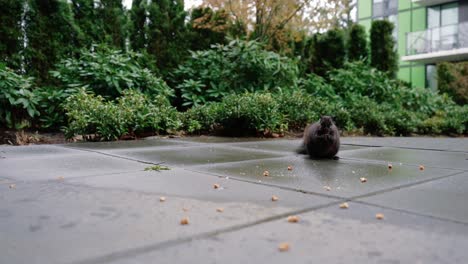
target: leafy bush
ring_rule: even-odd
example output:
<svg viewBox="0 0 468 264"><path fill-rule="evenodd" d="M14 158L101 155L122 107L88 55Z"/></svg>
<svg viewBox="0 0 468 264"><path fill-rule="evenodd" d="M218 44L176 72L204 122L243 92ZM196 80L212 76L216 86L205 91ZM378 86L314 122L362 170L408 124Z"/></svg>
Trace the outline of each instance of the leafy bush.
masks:
<svg viewBox="0 0 468 264"><path fill-rule="evenodd" d="M21 76L13 72L11 69L1 66L0 71L0 128L4 127L16 129L22 129L31 126L31 119L39 116L38 105L38 99L33 92L33 78Z"/></svg>
<svg viewBox="0 0 468 264"><path fill-rule="evenodd" d="M115 98L122 94L125 89L136 89L150 94L166 96L171 96L173 92L161 78L156 77L153 72L140 64L146 60L142 54L133 52L123 53L121 51L109 49L104 47L95 47L94 51L82 51L79 59L71 58L62 60L57 66L55 71L51 71L52 76L56 78L63 86L70 88L74 88L85 87L100 95L107 97Z"/></svg>
<svg viewBox="0 0 468 264"><path fill-rule="evenodd" d="M323 34L318 33L314 35L313 51L314 53L312 61L312 71L317 74L321 76L325 76L330 70L343 67L346 57L346 49L343 30L339 29L332 29Z"/></svg>
<svg viewBox="0 0 468 264"><path fill-rule="evenodd" d="M264 50L260 44L254 41L233 40L227 45L216 44L209 50L199 51L191 53L191 57L175 71L174 83L178 83L177 88L181 90L183 105L186 106L196 105L210 101L218 101L226 95L232 93L241 93L247 91L253 92L263 90L272 90L278 87L289 87L295 85L297 78L298 70L296 64L289 58L283 57L278 54Z"/></svg>
<svg viewBox="0 0 468 264"><path fill-rule="evenodd" d="M232 94L223 98L221 102L213 102L200 106L196 106L185 113L185 126L188 132L212 131L215 130L225 135L230 135L243 136L260 134L267 135L284 132L287 128L287 124L285 116L279 110L280 107L278 102L272 94L268 92L256 93Z"/></svg>
<svg viewBox="0 0 468 264"><path fill-rule="evenodd" d="M437 65L438 88L441 92L449 94L456 103L463 105L468 103L468 62L451 63L445 62Z"/></svg>
<svg viewBox="0 0 468 264"><path fill-rule="evenodd" d="M78 135L86 135L95 134L98 139L105 140L114 140L126 136L134 136L144 132L161 133L167 133L177 129L182 125L179 117L179 113L171 106L166 98L160 95L153 98L136 90L127 90L123 91L123 95L115 101L105 101L102 96L96 96L87 92L84 88L67 99L64 107L68 118L68 124L65 128L65 133L68 138Z"/></svg>

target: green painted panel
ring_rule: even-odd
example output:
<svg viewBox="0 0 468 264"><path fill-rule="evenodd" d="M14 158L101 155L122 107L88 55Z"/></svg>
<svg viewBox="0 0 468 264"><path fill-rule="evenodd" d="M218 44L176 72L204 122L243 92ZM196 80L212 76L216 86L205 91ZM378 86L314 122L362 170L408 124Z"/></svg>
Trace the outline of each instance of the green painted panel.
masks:
<svg viewBox="0 0 468 264"><path fill-rule="evenodd" d="M426 10L425 8L421 8L412 11L412 32L424 30L426 29Z"/></svg>
<svg viewBox="0 0 468 264"><path fill-rule="evenodd" d="M372 15L372 0L358 0L358 19L371 17Z"/></svg>
<svg viewBox="0 0 468 264"><path fill-rule="evenodd" d="M362 20L359 20L359 24L365 27L367 35L369 36L370 34L371 22L373 21L370 19L366 19Z"/></svg>
<svg viewBox="0 0 468 264"><path fill-rule="evenodd" d="M411 82L413 87L425 87L425 66L423 65L416 65L418 66L414 66L410 69L412 69L411 78Z"/></svg>
<svg viewBox="0 0 468 264"><path fill-rule="evenodd" d="M404 12L400 12L398 15L398 42L397 44L398 48L398 52L400 56L401 57L406 55L406 33L411 32L411 13L410 11L406 11Z"/></svg>
<svg viewBox="0 0 468 264"><path fill-rule="evenodd" d="M398 3L398 9L401 10L407 9L411 8L411 1L409 0L399 0Z"/></svg>
<svg viewBox="0 0 468 264"><path fill-rule="evenodd" d="M410 79L410 72L411 68L407 67L409 68L400 68L397 75L398 79L408 82L412 81Z"/></svg>

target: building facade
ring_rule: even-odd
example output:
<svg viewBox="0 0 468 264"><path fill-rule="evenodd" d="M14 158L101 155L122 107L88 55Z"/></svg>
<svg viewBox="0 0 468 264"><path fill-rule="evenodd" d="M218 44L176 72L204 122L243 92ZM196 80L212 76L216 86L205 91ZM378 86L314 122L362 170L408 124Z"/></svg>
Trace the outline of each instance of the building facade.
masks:
<svg viewBox="0 0 468 264"><path fill-rule="evenodd" d="M398 78L411 83L415 87L428 87L432 89L437 89L436 70L436 64L445 61L468 61L468 0L460 0L456 1L450 0L357 0L358 11L357 15L358 23L366 27L369 33L372 20L387 19L395 24L394 36L397 41L397 50L400 58Z"/></svg>

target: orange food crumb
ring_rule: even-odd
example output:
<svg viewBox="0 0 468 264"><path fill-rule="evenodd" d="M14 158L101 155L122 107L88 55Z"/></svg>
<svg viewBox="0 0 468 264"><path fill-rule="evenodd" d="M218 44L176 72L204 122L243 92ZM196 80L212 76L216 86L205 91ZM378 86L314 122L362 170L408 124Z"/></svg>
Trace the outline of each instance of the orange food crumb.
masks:
<svg viewBox="0 0 468 264"><path fill-rule="evenodd" d="M277 196L273 195L271 198L272 201L278 201L279 198Z"/></svg>
<svg viewBox="0 0 468 264"><path fill-rule="evenodd" d="M263 176L269 176L269 172L270 171L266 170L263 172Z"/></svg>
<svg viewBox="0 0 468 264"><path fill-rule="evenodd" d="M160 202L162 202L166 201L166 197L160 197Z"/></svg>
<svg viewBox="0 0 468 264"><path fill-rule="evenodd" d="M213 185L214 190L215 189L219 189L220 187L220 185L216 183L216 184Z"/></svg>
<svg viewBox="0 0 468 264"><path fill-rule="evenodd" d="M340 204L339 207L343 209L348 209L349 208L349 204L345 202L345 203Z"/></svg>
<svg viewBox="0 0 468 264"><path fill-rule="evenodd" d="M287 169L288 169L290 172L293 168L290 164Z"/></svg>
<svg viewBox="0 0 468 264"><path fill-rule="evenodd" d="M363 183L367 182L367 178L362 177L361 176L360 181Z"/></svg>
<svg viewBox="0 0 468 264"><path fill-rule="evenodd" d="M384 215L380 213L379 213L377 214L376 215L376 219L380 220L384 219Z"/></svg>
<svg viewBox="0 0 468 264"><path fill-rule="evenodd" d="M297 223L299 221L299 217L297 216L288 216L287 219L288 222L293 223Z"/></svg>
<svg viewBox="0 0 468 264"><path fill-rule="evenodd" d="M278 246L279 251L283 252L288 251L290 247L288 243L284 242L282 243Z"/></svg>
<svg viewBox="0 0 468 264"><path fill-rule="evenodd" d="M420 169L421 171L425 169L426 168L422 165L420 165L419 167L419 171Z"/></svg>
<svg viewBox="0 0 468 264"><path fill-rule="evenodd" d="M188 225L189 224L189 220L186 216L185 218L181 219L180 224L183 225Z"/></svg>
<svg viewBox="0 0 468 264"><path fill-rule="evenodd" d="M224 208L217 208L216 211L219 212L223 212L224 210Z"/></svg>

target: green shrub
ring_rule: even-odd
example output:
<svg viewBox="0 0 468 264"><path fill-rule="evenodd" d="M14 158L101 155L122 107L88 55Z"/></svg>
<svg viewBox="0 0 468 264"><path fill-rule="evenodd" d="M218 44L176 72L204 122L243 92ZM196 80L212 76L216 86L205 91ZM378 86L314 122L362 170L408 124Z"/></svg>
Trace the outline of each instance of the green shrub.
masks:
<svg viewBox="0 0 468 264"><path fill-rule="evenodd" d="M218 101L229 93L242 93L246 91L250 92L275 89L279 87L288 87L295 86L297 80L298 70L295 62L286 57L283 57L276 53L264 50L260 44L254 41L233 40L227 45L216 44L209 50L199 51L191 53L191 57L175 71L173 82L178 84L177 87L181 92L182 96L182 105L187 106L196 105L204 102L213 101Z"/></svg>
<svg viewBox="0 0 468 264"><path fill-rule="evenodd" d="M57 87L48 86L40 87L34 90L34 94L38 101L37 108L40 114L39 119L35 121L40 129L45 129L52 130L57 129L64 125L66 121L65 114L63 107L63 103L65 102L68 97L77 92L76 88L61 89Z"/></svg>
<svg viewBox="0 0 468 264"><path fill-rule="evenodd" d="M154 73L139 63L144 62L145 58L142 54L133 52L123 53L121 51L109 49L104 47L94 47L95 51L89 51L83 50L78 59L72 58L64 59L56 66L56 70L51 72L52 76L56 78L61 85L70 88L85 87L97 94L107 97L115 98L122 94L125 89L136 89L146 93L156 95L171 96L173 92L161 78L156 77Z"/></svg>
<svg viewBox="0 0 468 264"><path fill-rule="evenodd" d="M437 72L438 88L440 92L446 93L451 96L454 101L459 104L463 105L468 103L468 62L451 63L445 62L437 65Z"/></svg>
<svg viewBox="0 0 468 264"><path fill-rule="evenodd" d="M38 106L39 102L33 91L33 78L21 76L13 72L11 69L1 66L0 71L0 128L5 127L15 129L23 129L31 126L31 120L39 115Z"/></svg>
<svg viewBox="0 0 468 264"><path fill-rule="evenodd" d="M171 106L166 98L162 96L157 96L153 98L136 90L127 90L123 91L123 95L115 101L105 101L102 96L96 96L87 92L82 88L79 92L71 96L67 99L64 107L68 118L68 124L65 128L65 133L68 138L78 135L86 135L95 134L97 139L104 140L114 140L126 135L132 136L147 132L158 133L167 133L178 129L181 125L179 114L176 109Z"/></svg>

